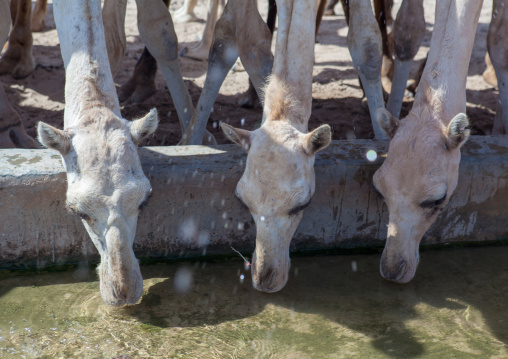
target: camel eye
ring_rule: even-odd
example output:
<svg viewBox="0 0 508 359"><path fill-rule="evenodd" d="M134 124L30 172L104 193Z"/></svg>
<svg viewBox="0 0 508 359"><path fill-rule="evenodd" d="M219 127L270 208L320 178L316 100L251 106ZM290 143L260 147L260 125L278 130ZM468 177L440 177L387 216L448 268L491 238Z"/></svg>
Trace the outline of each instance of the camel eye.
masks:
<svg viewBox="0 0 508 359"><path fill-rule="evenodd" d="M73 207L69 205L66 205L66 210L71 213L77 215L82 219L86 221L88 221L90 220L90 216L84 213L79 211Z"/></svg>
<svg viewBox="0 0 508 359"><path fill-rule="evenodd" d="M79 212L76 214L82 219L88 222L89 220L90 222L90 218L87 214Z"/></svg>
<svg viewBox="0 0 508 359"><path fill-rule="evenodd" d="M442 197L436 200L434 199L424 201L420 203L420 206L424 208L433 208L438 207L445 202L446 198L446 192Z"/></svg>
<svg viewBox="0 0 508 359"><path fill-rule="evenodd" d="M298 205L298 206L294 208L287 212L289 216L294 215L305 209L310 206L311 200L310 200L305 203L306 204L300 205Z"/></svg>
<svg viewBox="0 0 508 359"><path fill-rule="evenodd" d="M140 204L138 209L141 210L147 205L152 196L152 193L150 193L141 204Z"/></svg>

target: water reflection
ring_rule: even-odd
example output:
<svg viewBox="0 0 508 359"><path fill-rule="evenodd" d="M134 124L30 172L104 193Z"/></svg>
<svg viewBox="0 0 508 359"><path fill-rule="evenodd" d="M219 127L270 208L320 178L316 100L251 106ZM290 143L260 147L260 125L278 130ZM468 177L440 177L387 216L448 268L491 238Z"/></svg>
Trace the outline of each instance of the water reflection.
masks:
<svg viewBox="0 0 508 359"><path fill-rule="evenodd" d="M9 354L30 357L50 356L95 357L115 357L126 355L131 357L170 356L193 357L267 357L273 354L279 357L375 357L386 358L490 356L508 356L508 247L497 247L422 251L419 272L413 282L403 285L387 282L379 277L379 255L320 256L293 258L288 284L281 292L266 294L253 290L250 276L241 259L225 262L159 264L142 267L145 292L139 304L118 309L105 306L101 300L94 272L82 266L69 272L34 274L6 273L0 275L0 357ZM178 289L176 282L186 287Z"/></svg>

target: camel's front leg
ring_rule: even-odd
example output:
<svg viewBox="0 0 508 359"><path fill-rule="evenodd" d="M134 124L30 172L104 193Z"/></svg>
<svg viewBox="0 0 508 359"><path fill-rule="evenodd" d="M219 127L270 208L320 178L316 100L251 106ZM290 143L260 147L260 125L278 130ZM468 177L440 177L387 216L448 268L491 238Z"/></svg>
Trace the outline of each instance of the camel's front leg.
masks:
<svg viewBox="0 0 508 359"><path fill-rule="evenodd" d="M193 47L185 47L180 51L180 56L190 58L195 60L206 61L208 58L213 36L214 28L217 21L219 5L219 0L208 0L208 12L205 27L202 34L201 38L198 44Z"/></svg>
<svg viewBox="0 0 508 359"><path fill-rule="evenodd" d="M258 13L255 1L230 0L227 4L221 17L215 26L213 43L211 48L207 75L201 96L198 103L195 115L180 144L200 144L204 134L204 130L219 90L227 74L239 56L258 94L259 98L263 101L262 89L271 70L273 62L273 57L270 51L270 32Z"/></svg>
<svg viewBox="0 0 508 359"><path fill-rule="evenodd" d="M24 127L18 114L10 104L1 83L0 84L0 148L12 148L16 147L23 148L40 148L37 142L32 138L26 134ZM4 44L8 35L11 23L11 18L8 0L0 0L0 42Z"/></svg>
<svg viewBox="0 0 508 359"><path fill-rule="evenodd" d="M381 129L376 119L376 109L384 107L384 103L381 82L382 48L382 38L380 30L372 11L370 0L359 0L349 3L349 22L348 45L354 65L358 72L368 101L368 106L376 139L387 139L386 135Z"/></svg>
<svg viewBox="0 0 508 359"><path fill-rule="evenodd" d="M496 110L496 115L492 132L494 134L508 134L508 44L508 36L505 35L508 33L508 0L494 0L493 5L492 18L487 39L488 52L497 77L499 93L499 98Z"/></svg>
<svg viewBox="0 0 508 359"><path fill-rule="evenodd" d="M413 60L423 40L425 33L425 24L423 4L423 0L404 0L398 13L394 25L394 49L395 55L394 74L392 82L391 92L386 107L389 112L398 119L399 116L409 74Z"/></svg>
<svg viewBox="0 0 508 359"><path fill-rule="evenodd" d="M32 45L33 43L31 25L31 0L11 0L11 6L12 18L14 22L9 38L8 48L0 60L0 74L11 73L14 78L19 79L25 78L35 69L34 60L32 54Z"/></svg>
<svg viewBox="0 0 508 359"><path fill-rule="evenodd" d="M171 17L165 5L162 1L145 0L136 0L138 11L138 28L141 36L146 46L159 65L165 79L180 121L182 133L188 125L192 117L194 110L192 101L182 78L178 56L178 40L176 35Z"/></svg>
<svg viewBox="0 0 508 359"><path fill-rule="evenodd" d="M47 0L37 0L34 8L32 12L31 23L31 27L33 32L39 32L43 30L44 28L44 20L47 10Z"/></svg>
<svg viewBox="0 0 508 359"><path fill-rule="evenodd" d="M104 28L106 44L111 71L113 78L119 70L122 63L126 47L125 24L126 9L127 5L127 0L105 0L102 10L102 16Z"/></svg>
<svg viewBox="0 0 508 359"><path fill-rule="evenodd" d="M195 113L189 126L186 130L179 145L198 145L202 143L208 119L221 86L227 74L235 62L239 55L235 37L233 12L231 9L236 0L230 0L227 4L221 17L216 23L214 31L214 35L209 57L207 74L201 95L198 102Z"/></svg>

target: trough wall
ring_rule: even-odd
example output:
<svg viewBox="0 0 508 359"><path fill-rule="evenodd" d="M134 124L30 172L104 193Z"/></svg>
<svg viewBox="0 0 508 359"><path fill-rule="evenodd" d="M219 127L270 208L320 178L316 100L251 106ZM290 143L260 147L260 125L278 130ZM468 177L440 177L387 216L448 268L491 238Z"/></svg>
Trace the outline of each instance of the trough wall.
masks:
<svg viewBox="0 0 508 359"><path fill-rule="evenodd" d="M234 189L245 167L246 154L236 145L222 145L213 147L198 146L178 147L145 147L138 150L144 170L153 187L153 197L140 214L134 247L137 258L162 258L185 257L207 254L232 254L231 244L240 251L252 251L255 243L255 225L248 211L234 195ZM32 150L10 149L0 151L0 268L53 265L86 260L98 260L98 254L79 218L65 211L66 176L59 153L49 150ZM317 155L315 164L316 190L310 207L306 210L292 242L291 250L352 248L382 246L385 240L388 215L386 206L373 190L371 177L385 158L388 143L374 140L356 140L352 141L335 141L324 151ZM451 200L423 239L425 244L508 239L508 141L503 137L479 137L473 136L463 148L458 186ZM375 150L379 157L373 162L366 159L367 150Z"/></svg>

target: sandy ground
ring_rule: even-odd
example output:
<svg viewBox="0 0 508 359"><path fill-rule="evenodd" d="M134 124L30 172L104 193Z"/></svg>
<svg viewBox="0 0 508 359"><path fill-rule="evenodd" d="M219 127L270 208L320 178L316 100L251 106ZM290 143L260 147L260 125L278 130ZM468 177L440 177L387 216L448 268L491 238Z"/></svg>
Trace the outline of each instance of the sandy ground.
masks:
<svg viewBox="0 0 508 359"><path fill-rule="evenodd" d="M337 16L324 16L315 47L315 66L313 72L313 105L309 128L312 129L326 122L333 127L333 139L358 138L372 138L373 134L367 109L361 106L362 94L347 46L347 28L341 8L336 6ZM37 66L35 71L24 80L14 80L9 74L0 77L9 99L24 121L28 133L35 137L35 126L38 121L44 121L61 128L63 124L64 96L64 70L50 4L46 18L46 26L43 32L34 33L33 53ZM492 2L486 1L483 7L477 31L467 82L467 111L472 123L472 134L490 134L492 126L498 92L482 80L482 73L485 68L486 38L491 14ZM228 143L217 125L220 120L238 127L253 129L259 125L262 114L262 108L244 109L237 105L238 98L248 87L247 74L243 72L230 72L221 89L208 125L208 130L215 135L219 143ZM141 105L127 101L121 105L124 118L132 119L142 116L151 108L156 107L162 119L155 136L145 141L144 145L174 145L179 141L181 134L175 109L163 78L159 71L156 79L158 92ZM117 85L123 84L129 77L144 47L137 30L135 1L129 0L126 21L127 49L122 67L115 79ZM181 66L185 81L194 103L198 101L206 75L207 63L181 58ZM181 47L194 45L197 40L197 34L201 34L206 16L206 2L201 0L195 10L201 21L192 23L175 25ZM427 30L423 44L413 65L414 72L428 51L434 19L434 1L425 0L424 4ZM413 99L408 97L403 101L402 117L411 109ZM259 1L261 15L266 18L267 6L266 1ZM183 1L179 0L171 2L171 9L176 9ZM394 17L401 1L395 1Z"/></svg>

